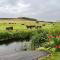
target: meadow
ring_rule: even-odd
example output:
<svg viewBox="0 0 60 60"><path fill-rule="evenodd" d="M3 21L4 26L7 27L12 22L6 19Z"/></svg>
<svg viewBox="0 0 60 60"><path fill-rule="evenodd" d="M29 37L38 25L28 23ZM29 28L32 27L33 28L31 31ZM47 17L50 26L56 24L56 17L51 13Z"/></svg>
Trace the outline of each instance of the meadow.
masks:
<svg viewBox="0 0 60 60"><path fill-rule="evenodd" d="M58 52L60 53L60 22L48 22L40 21L42 22L37 21L33 21L24 19L18 19L14 18L16 19L0 19L0 44L9 44L15 41L20 42L18 41L23 41L21 42L26 41L32 42L31 43L31 50L36 50L41 51L39 50L48 51L50 52L54 55L51 55L55 57L55 55L54 54ZM49 60L45 58L45 59L42 60ZM57 55L59 55L58 53Z"/></svg>

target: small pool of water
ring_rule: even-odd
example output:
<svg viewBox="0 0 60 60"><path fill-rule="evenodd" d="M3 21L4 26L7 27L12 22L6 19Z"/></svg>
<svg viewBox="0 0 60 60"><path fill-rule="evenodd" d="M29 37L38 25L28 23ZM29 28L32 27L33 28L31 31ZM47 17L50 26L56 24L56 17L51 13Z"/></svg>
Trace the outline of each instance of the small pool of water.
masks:
<svg viewBox="0 0 60 60"><path fill-rule="evenodd" d="M0 46L0 55L4 54L5 53L11 53L21 51L26 50L24 49L30 50L30 42L14 42L8 45L3 45L5 44L1 45Z"/></svg>

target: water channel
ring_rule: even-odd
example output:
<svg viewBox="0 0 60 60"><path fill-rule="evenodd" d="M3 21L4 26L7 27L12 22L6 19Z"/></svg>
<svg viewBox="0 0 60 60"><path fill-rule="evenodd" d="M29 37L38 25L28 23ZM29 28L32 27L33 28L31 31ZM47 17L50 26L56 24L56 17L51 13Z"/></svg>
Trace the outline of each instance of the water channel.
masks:
<svg viewBox="0 0 60 60"><path fill-rule="evenodd" d="M26 50L30 50L30 48L31 50L30 45L31 47L30 42L15 42L11 43L7 45L3 44L4 45L0 45L0 55L8 54L17 52Z"/></svg>

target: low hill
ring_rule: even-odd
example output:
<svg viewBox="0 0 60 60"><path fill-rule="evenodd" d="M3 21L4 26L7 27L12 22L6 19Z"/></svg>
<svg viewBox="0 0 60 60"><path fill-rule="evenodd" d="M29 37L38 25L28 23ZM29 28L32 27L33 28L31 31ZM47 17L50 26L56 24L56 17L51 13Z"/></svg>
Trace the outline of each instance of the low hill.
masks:
<svg viewBox="0 0 60 60"><path fill-rule="evenodd" d="M17 19L22 19L32 21L36 21L37 19L26 17L19 17L15 18L0 18L0 20L6 20Z"/></svg>

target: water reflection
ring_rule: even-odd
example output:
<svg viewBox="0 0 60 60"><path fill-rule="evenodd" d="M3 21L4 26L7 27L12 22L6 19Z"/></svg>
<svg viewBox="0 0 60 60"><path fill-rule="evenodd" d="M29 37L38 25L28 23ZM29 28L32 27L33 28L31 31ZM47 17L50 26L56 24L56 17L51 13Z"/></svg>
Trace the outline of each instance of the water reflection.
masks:
<svg viewBox="0 0 60 60"><path fill-rule="evenodd" d="M7 53L12 53L20 51L27 49L29 50L30 48L30 42L14 42L8 45L0 45L0 55L9 54Z"/></svg>

